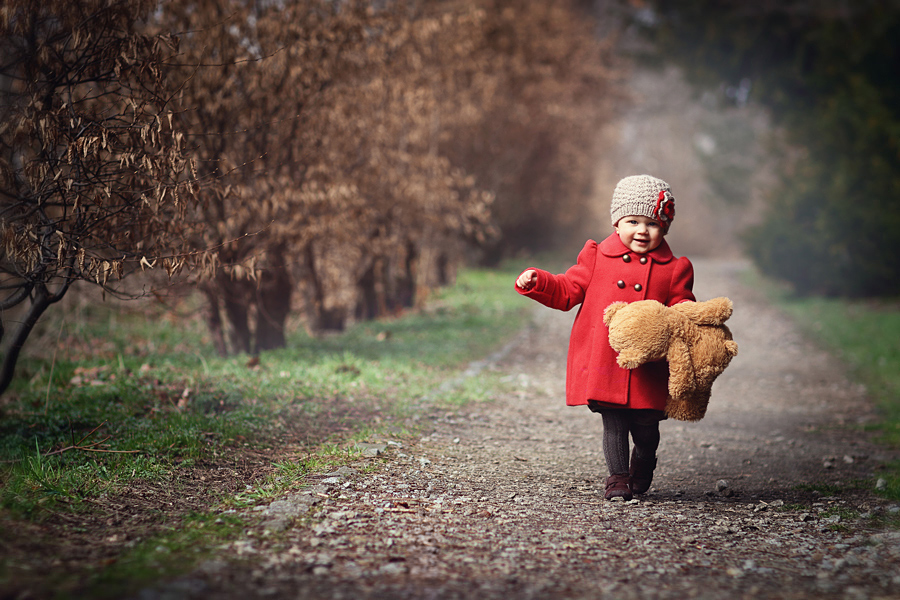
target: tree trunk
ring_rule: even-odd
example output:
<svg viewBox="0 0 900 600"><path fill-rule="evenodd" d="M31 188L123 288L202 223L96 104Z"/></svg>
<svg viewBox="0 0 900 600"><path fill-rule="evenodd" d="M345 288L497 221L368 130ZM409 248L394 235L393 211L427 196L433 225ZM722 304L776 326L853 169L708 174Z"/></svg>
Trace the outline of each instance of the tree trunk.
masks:
<svg viewBox="0 0 900 600"><path fill-rule="evenodd" d="M249 310L250 306L247 282L221 279L223 285L219 288L224 291L223 297L226 316L231 327L229 334L233 352L238 353L251 353L252 341L250 327Z"/></svg>
<svg viewBox="0 0 900 600"><path fill-rule="evenodd" d="M369 320L389 315L389 301L387 295L386 274L385 261L384 257L378 256L373 259L371 264L359 280L358 285L360 298L357 305L356 316L358 320Z"/></svg>
<svg viewBox="0 0 900 600"><path fill-rule="evenodd" d="M344 307L336 307L329 309L324 309L320 312L319 321L319 325L320 331L331 331L338 332L342 331L346 328L347 314L347 309Z"/></svg>
<svg viewBox="0 0 900 600"><path fill-rule="evenodd" d="M11 385L18 359L26 341L38 320L50 305L62 298L68 288L68 284L59 292L52 296L44 284L37 284L34 288L34 295L30 308L14 333L12 341L6 354L3 358L2 366L0 372L0 395Z"/></svg>
<svg viewBox="0 0 900 600"><path fill-rule="evenodd" d="M346 308L340 307L329 309L325 309L325 288L316 265L314 246L310 244L304 249L305 266L307 271L306 276L307 281L312 285L312 302L307 305L309 321L310 334L317 335L325 331L343 331L346 325L347 313Z"/></svg>
<svg viewBox="0 0 900 600"><path fill-rule="evenodd" d="M206 321L218 355L224 357L228 355L228 349L225 338L224 324L222 320L220 309L219 299L213 286L203 286L203 292L207 299L207 310Z"/></svg>
<svg viewBox="0 0 900 600"><path fill-rule="evenodd" d="M355 313L358 320L369 320L378 317L378 309L376 287L375 265L373 261L360 278L357 284L358 292L359 296Z"/></svg>
<svg viewBox="0 0 900 600"><path fill-rule="evenodd" d="M398 299L400 307L405 308L409 308L415 306L416 298L417 267L420 257L419 249L412 240L407 240L406 257L402 277L398 283Z"/></svg>
<svg viewBox="0 0 900 600"><path fill-rule="evenodd" d="M257 310L255 352L283 347L286 345L285 332L285 324L291 309L291 295L293 284L289 273L284 263L284 250L281 246L269 252L271 260L275 265L262 273L256 296Z"/></svg>

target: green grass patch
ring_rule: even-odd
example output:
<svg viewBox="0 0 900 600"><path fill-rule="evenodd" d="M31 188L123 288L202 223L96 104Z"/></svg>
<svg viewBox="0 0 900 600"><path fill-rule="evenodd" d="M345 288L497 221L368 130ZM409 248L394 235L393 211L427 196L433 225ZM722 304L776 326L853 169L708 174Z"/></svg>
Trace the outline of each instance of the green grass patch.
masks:
<svg viewBox="0 0 900 600"><path fill-rule="evenodd" d="M523 325L528 302L512 292L513 271L498 270L463 270L455 286L436 292L425 308L396 318L356 324L340 335L312 338L299 329L290 334L287 348L263 353L257 366L248 366L248 356L216 357L198 318L184 321L154 307L117 313L121 305L91 306L71 329L61 326L74 349L95 348L94 354L62 351L30 358L4 406L0 429L0 459L8 461L0 472L4 478L3 506L31 510L35 501L54 494L72 500L100 493L133 477L164 476L176 462L200 458L234 445L272 444L282 440L287 419L346 417L349 409L358 406L382 428L407 415L443 381L455 377L468 363L497 349ZM488 398L501 384L488 372L463 381L432 400L454 405ZM357 423L345 438L367 426Z"/></svg>
<svg viewBox="0 0 900 600"><path fill-rule="evenodd" d="M900 461L894 461L885 465L885 469L876 476L883 479L885 484L883 490L879 490L887 497L895 499L900 499Z"/></svg>
<svg viewBox="0 0 900 600"><path fill-rule="evenodd" d="M92 501L136 485L177 486L191 471L249 450L269 449L276 458L238 493L211 494L177 532L156 533L92 576L93 580L115 588L114 581L142 580L144 570L158 577L185 559L189 565L200 548L230 535L231 528L210 525L207 512L256 504L303 485L304 476L354 461L353 441L410 433L415 414L432 406L454 408L467 403L488 401L503 389L503 382L487 369L471 377L459 377L467 365L499 349L526 324L531 302L512 291L517 268L461 271L455 285L435 292L424 307L393 318L355 324L340 334L312 338L300 328L289 332L287 348L267 352L252 361L249 356L217 357L202 319L202 306L194 295L167 304L70 301L58 312L49 314L29 341L15 381L0 402L0 517L40 523L56 514L91 510Z"/></svg>

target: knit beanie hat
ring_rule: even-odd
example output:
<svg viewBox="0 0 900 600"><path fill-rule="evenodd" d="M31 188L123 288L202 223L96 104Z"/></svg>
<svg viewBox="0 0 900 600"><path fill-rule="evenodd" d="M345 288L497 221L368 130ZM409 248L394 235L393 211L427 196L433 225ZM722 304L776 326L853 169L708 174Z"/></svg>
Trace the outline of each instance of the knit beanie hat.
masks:
<svg viewBox="0 0 900 600"><path fill-rule="evenodd" d="M648 175L628 176L619 181L613 193L610 211L612 223L614 227L623 216L639 215L658 220L666 233L675 215L675 199L671 192L669 184L662 180Z"/></svg>

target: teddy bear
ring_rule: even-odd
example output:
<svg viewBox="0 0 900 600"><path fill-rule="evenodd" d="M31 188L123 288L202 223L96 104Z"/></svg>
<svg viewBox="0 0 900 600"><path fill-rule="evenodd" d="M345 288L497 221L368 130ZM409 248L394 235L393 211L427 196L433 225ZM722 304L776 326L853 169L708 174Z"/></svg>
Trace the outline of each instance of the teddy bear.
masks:
<svg viewBox="0 0 900 600"><path fill-rule="evenodd" d="M617 302L610 305L604 310L604 322L609 328L609 343L618 353L617 362L622 368L632 369L647 362L665 359L669 363L668 398L665 413L674 420L697 421L705 416L714 380L721 374L738 352L738 347L724 322L732 315L733 303L729 298L721 297L701 302L685 302L669 307L655 300L644 300L631 303Z"/></svg>

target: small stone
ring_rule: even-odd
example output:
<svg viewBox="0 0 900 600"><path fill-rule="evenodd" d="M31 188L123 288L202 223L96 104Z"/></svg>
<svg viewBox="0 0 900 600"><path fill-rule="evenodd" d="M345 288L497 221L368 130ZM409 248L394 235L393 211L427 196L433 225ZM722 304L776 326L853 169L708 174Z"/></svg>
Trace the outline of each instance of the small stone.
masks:
<svg viewBox="0 0 900 600"><path fill-rule="evenodd" d="M287 529L291 522L290 518L283 516L276 516L265 521L263 524L264 531L266 530L274 533L281 532Z"/></svg>
<svg viewBox="0 0 900 600"><path fill-rule="evenodd" d="M220 560L208 560L198 565L197 571L209 575L216 575L221 573L229 568L228 563Z"/></svg>
<svg viewBox="0 0 900 600"><path fill-rule="evenodd" d="M360 442L354 445L354 449L360 451L365 457L376 457L381 455L387 448L387 444L370 443Z"/></svg>
<svg viewBox="0 0 900 600"><path fill-rule="evenodd" d="M856 461L855 460L852 456L848 455L844 455L843 459L844 463L848 464L852 464Z"/></svg>
<svg viewBox="0 0 900 600"><path fill-rule="evenodd" d="M401 562L389 562L381 567L378 572L389 575L400 575L406 573L407 569L406 565Z"/></svg>
<svg viewBox="0 0 900 600"><path fill-rule="evenodd" d="M724 491L729 488L729 484L727 480L721 479L716 482L716 491L720 492L720 493Z"/></svg>
<svg viewBox="0 0 900 600"><path fill-rule="evenodd" d="M350 520L356 517L357 513L351 510L346 511L338 511L331 514L327 517L333 520L343 521Z"/></svg>
<svg viewBox="0 0 900 600"><path fill-rule="evenodd" d="M883 478L879 478L876 482L875 489L879 491L883 491L887 488L887 483L885 479Z"/></svg>
<svg viewBox="0 0 900 600"><path fill-rule="evenodd" d="M293 504L298 505L305 509L320 502L322 498L314 493L299 493L288 496L285 500Z"/></svg>
<svg viewBox="0 0 900 600"><path fill-rule="evenodd" d="M326 477L347 477L351 475L356 474L357 471L347 466L343 466L333 472L326 474Z"/></svg>

